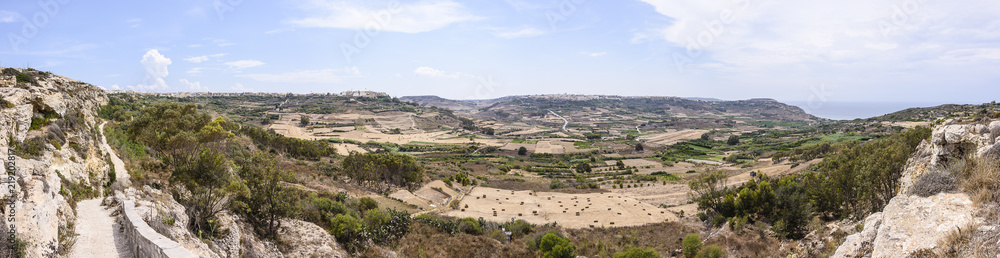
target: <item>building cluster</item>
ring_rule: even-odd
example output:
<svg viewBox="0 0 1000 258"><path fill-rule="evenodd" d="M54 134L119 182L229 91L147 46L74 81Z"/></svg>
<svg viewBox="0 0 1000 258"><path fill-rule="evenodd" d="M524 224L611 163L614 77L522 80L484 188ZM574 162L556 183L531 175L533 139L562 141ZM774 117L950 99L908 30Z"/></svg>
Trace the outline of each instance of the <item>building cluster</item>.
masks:
<svg viewBox="0 0 1000 258"><path fill-rule="evenodd" d="M257 92L173 92L169 93L147 92L143 92L131 90L109 90L110 95L111 94L144 95L148 96L169 97L179 98L196 97L228 97L251 96L280 97L294 95L298 95L291 93ZM383 92L367 91L345 91L335 95L351 97L368 97L370 98L384 96L388 96L388 94ZM311 93L310 95L329 95L329 93Z"/></svg>

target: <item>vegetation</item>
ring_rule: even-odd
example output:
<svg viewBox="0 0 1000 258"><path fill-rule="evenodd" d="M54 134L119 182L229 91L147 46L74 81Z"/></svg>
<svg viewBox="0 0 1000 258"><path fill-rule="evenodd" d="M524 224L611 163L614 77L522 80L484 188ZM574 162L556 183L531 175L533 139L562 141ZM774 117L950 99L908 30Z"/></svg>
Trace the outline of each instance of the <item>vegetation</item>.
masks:
<svg viewBox="0 0 1000 258"><path fill-rule="evenodd" d="M242 159L239 163L238 175L241 179L240 188L233 203L234 210L246 215L247 220L254 226L260 236L273 239L280 225L280 218L291 216L294 212L295 195L292 189L281 185L281 182L290 180L291 176L288 172L277 167L274 162L274 158L264 153L255 153L251 157Z"/></svg>
<svg viewBox="0 0 1000 258"><path fill-rule="evenodd" d="M523 156L527 154L527 149L523 146L521 146L517 151L518 155Z"/></svg>
<svg viewBox="0 0 1000 258"><path fill-rule="evenodd" d="M577 247L569 241L569 239L562 236L556 232L548 232L543 235L540 235L533 239L527 241L530 250L538 250L542 252L542 257L549 258L549 257L556 258L569 258L576 257L575 251Z"/></svg>
<svg viewBox="0 0 1000 258"><path fill-rule="evenodd" d="M370 188L378 192L387 193L393 185L407 188L411 188L422 182L423 176L423 168L419 165L414 157L402 154L382 153L363 153L351 152L344 160L342 164L344 170L348 176L357 181L362 185Z"/></svg>
<svg viewBox="0 0 1000 258"><path fill-rule="evenodd" d="M956 186L956 178L946 171L931 171L921 176L914 184L911 189L910 194L914 194L923 197L931 196L941 192L947 192L955 190Z"/></svg>
<svg viewBox="0 0 1000 258"><path fill-rule="evenodd" d="M616 258L655 258L660 257L660 254L652 248L648 248L644 249L636 247L632 247L623 252L615 253L613 257Z"/></svg>
<svg viewBox="0 0 1000 258"><path fill-rule="evenodd" d="M693 233L687 235L683 238L682 247L682 252L685 257L690 258L695 258L702 246L702 242L699 235Z"/></svg>

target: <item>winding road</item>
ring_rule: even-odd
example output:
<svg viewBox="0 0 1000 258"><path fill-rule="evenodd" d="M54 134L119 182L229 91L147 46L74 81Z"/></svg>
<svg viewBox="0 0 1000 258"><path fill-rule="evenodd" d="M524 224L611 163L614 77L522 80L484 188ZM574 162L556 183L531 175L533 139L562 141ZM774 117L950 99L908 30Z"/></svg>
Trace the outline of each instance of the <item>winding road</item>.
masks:
<svg viewBox="0 0 1000 258"><path fill-rule="evenodd" d="M101 198L78 201L76 209L77 218L74 229L76 235L76 242L70 250L68 257L104 258L111 257L133 257L124 236L119 233L118 226L115 222L115 217L111 215L114 208L103 207ZM103 132L104 122L99 127L102 138L101 148L110 156L116 172L116 180L126 186L130 183L129 176L122 161L108 144Z"/></svg>
<svg viewBox="0 0 1000 258"><path fill-rule="evenodd" d="M564 125L562 126L562 130L565 130L563 131L568 132L568 129L567 131L566 127L568 124L568 120L551 110L548 110L550 113L563 120L564 121Z"/></svg>

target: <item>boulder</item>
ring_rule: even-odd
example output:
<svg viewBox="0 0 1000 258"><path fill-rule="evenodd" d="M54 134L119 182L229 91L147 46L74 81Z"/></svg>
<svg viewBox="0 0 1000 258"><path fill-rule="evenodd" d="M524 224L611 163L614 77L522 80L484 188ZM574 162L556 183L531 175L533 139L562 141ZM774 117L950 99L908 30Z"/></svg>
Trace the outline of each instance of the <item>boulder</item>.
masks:
<svg viewBox="0 0 1000 258"><path fill-rule="evenodd" d="M842 244L838 248L832 257L859 257L869 253L871 253L875 239L877 235L877 231L883 220L883 213L880 212L869 215L865 220L863 229L861 232L847 236Z"/></svg>
<svg viewBox="0 0 1000 258"><path fill-rule="evenodd" d="M926 248L934 248L940 239L944 237L950 232L958 228L974 222L972 201L965 194L959 193L951 194L943 193L928 197L910 196L903 194L898 195L892 199L882 212L882 221L878 228L872 250L872 257L905 257L914 251Z"/></svg>

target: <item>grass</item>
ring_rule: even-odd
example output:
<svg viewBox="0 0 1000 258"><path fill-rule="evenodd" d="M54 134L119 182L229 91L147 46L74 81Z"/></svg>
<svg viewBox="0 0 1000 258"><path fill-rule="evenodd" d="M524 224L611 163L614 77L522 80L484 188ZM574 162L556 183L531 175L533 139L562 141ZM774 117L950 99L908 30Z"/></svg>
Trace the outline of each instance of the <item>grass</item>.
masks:
<svg viewBox="0 0 1000 258"><path fill-rule="evenodd" d="M515 139L511 141L511 143L526 144L535 144L539 141L537 140L533 140L519 139Z"/></svg>
<svg viewBox="0 0 1000 258"><path fill-rule="evenodd" d="M595 148L595 146L593 146L591 142L574 142L574 146L578 149L588 149Z"/></svg>
<svg viewBox="0 0 1000 258"><path fill-rule="evenodd" d="M957 175L961 187L970 197L974 201L978 204L996 204L1000 203L1000 160L995 157L984 157L982 158L967 158L964 160L955 161L948 166L952 174Z"/></svg>

